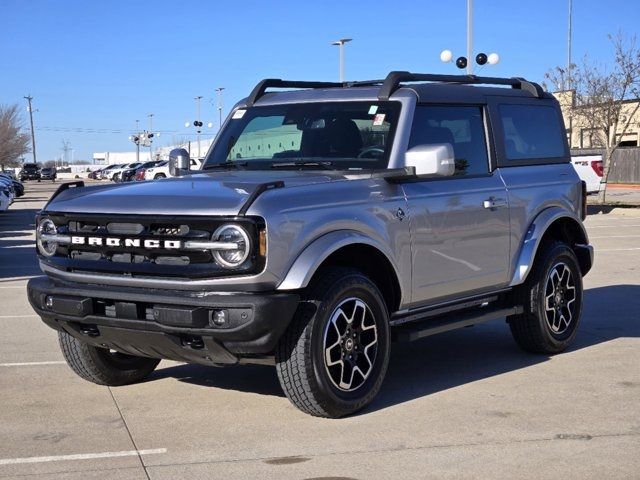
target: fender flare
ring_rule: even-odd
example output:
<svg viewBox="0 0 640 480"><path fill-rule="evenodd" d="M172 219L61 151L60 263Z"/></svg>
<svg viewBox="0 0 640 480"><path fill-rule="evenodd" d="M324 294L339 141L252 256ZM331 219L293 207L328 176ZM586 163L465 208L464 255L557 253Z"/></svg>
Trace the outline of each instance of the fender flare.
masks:
<svg viewBox="0 0 640 480"><path fill-rule="evenodd" d="M282 282L278 285L277 290L294 290L305 288L322 263L333 253L346 246L357 244L364 244L375 248L383 254L389 262L393 269L397 279L400 278L396 267L394 263L391 259L390 252L379 242L359 232L350 230L338 230L323 235L317 238L304 248L292 264L285 276Z"/></svg>
<svg viewBox="0 0 640 480"><path fill-rule="evenodd" d="M509 286L514 286L522 284L526 279L530 272L542 239L552 224L559 219L566 218L575 223L579 228L584 238L584 242L577 242L576 247L587 250L587 252L590 256L589 260L589 264L584 273L590 269L592 263L593 249L588 244L588 238L587 233L582 223L577 215L570 211L557 207L550 207L541 211L534 219L527 230L521 247L519 252L512 279Z"/></svg>

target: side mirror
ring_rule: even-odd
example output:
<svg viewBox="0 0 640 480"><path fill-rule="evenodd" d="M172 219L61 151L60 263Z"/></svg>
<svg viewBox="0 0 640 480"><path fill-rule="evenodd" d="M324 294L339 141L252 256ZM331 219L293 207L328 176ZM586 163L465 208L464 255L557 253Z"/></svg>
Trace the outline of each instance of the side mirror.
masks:
<svg viewBox="0 0 640 480"><path fill-rule="evenodd" d="M169 171L170 175L176 177L182 175L186 171L190 170L190 158L189 153L184 149L182 148L172 149L169 155Z"/></svg>
<svg viewBox="0 0 640 480"><path fill-rule="evenodd" d="M452 176L455 172L455 160L453 148L450 143L440 144L419 145L408 150L405 155L405 167L414 167L416 176Z"/></svg>

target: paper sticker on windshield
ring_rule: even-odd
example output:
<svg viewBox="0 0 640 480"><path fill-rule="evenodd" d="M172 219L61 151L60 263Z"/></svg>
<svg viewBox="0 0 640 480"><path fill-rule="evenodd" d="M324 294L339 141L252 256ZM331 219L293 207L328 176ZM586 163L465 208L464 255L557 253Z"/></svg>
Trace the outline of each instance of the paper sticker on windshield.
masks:
<svg viewBox="0 0 640 480"><path fill-rule="evenodd" d="M385 114L376 114L373 119L373 124L374 126L378 126L383 125L384 120L385 118Z"/></svg>
<svg viewBox="0 0 640 480"><path fill-rule="evenodd" d="M371 105L369 110L368 113L369 115L373 115L377 113L378 107L377 105Z"/></svg>
<svg viewBox="0 0 640 480"><path fill-rule="evenodd" d="M232 119L241 119L244 115L246 113L246 109L237 109L233 114Z"/></svg>

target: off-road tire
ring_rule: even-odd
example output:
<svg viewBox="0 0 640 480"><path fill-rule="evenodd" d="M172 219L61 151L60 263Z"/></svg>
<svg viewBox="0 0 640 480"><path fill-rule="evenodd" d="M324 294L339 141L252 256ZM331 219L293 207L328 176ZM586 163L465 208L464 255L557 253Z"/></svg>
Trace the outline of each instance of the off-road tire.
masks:
<svg viewBox="0 0 640 480"><path fill-rule="evenodd" d="M306 291L291 323L276 347L276 366L278 378L286 396L295 406L304 412L319 417L337 418L354 413L368 405L378 393L386 373L389 359L390 341L388 314L383 298L375 284L359 271L348 268L329 268L320 272ZM325 359L325 346L330 319L343 303L360 299L369 309L369 321L375 322L377 343L375 357L369 374L354 391L342 391L331 379ZM367 348L360 350L359 355L366 353ZM356 316L354 307L352 319Z"/></svg>
<svg viewBox="0 0 640 480"><path fill-rule="evenodd" d="M159 359L140 357L111 351L107 349L92 346L79 340L66 332L59 332L59 342L64 358L71 369L82 378L99 385L114 386L126 385L136 383L142 380L154 370L160 361Z"/></svg>
<svg viewBox="0 0 640 480"><path fill-rule="evenodd" d="M535 259L535 263L525 283L514 292L514 304L524 306L524 313L509 317L508 321L513 336L518 345L526 351L534 353L553 354L559 353L565 350L575 338L580 320L582 308L583 292L581 271L574 251L564 242L552 240L541 245ZM572 319L563 332L554 332L547 319L547 282L554 268L559 265L564 265L570 273L575 291L574 309L571 315Z"/></svg>

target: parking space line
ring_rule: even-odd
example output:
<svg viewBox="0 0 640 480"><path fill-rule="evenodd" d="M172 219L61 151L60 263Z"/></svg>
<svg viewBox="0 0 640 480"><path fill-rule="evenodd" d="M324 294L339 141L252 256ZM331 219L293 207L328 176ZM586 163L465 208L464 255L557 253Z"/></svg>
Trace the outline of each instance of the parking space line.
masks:
<svg viewBox="0 0 640 480"><path fill-rule="evenodd" d="M38 315L36 314L30 314L26 315L0 315L0 319L19 318L25 318L38 317Z"/></svg>
<svg viewBox="0 0 640 480"><path fill-rule="evenodd" d="M610 235L608 236L603 236L597 237L599 236L591 237L589 238L591 239L600 239L619 238L640 238L640 235Z"/></svg>
<svg viewBox="0 0 640 480"><path fill-rule="evenodd" d="M12 367L33 366L56 365L66 364L66 361L42 361L38 362L27 362L5 363L0 363L0 367Z"/></svg>
<svg viewBox="0 0 640 480"><path fill-rule="evenodd" d="M594 228L623 228L640 227L640 224L622 225L591 225L587 224L587 229Z"/></svg>
<svg viewBox="0 0 640 480"><path fill-rule="evenodd" d="M29 457L5 459L0 459L0 465L6 465L49 462L64 461L70 461L94 459L120 457L160 454L168 452L166 448L157 448L159 449L136 450L113 452L90 453L84 454L78 454L36 457Z"/></svg>
<svg viewBox="0 0 640 480"><path fill-rule="evenodd" d="M595 249L596 253L603 252L608 252L627 251L635 251L640 250L640 247L634 247L633 248L629 248L609 249Z"/></svg>

